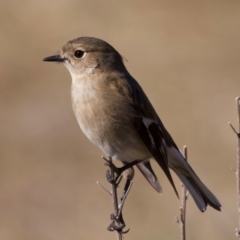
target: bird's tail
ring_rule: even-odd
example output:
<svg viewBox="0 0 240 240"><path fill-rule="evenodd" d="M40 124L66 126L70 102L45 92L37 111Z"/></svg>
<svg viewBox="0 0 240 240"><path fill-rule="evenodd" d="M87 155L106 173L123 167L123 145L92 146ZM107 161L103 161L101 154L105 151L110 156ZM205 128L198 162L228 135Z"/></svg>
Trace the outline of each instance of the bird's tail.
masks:
<svg viewBox="0 0 240 240"><path fill-rule="evenodd" d="M193 198L200 211L204 212L206 209L207 205L209 205L215 209L219 211L221 211L221 204L217 198L214 195L203 183L199 178L185 159L178 149L172 147L168 149L168 164L171 169L175 172L189 192Z"/></svg>

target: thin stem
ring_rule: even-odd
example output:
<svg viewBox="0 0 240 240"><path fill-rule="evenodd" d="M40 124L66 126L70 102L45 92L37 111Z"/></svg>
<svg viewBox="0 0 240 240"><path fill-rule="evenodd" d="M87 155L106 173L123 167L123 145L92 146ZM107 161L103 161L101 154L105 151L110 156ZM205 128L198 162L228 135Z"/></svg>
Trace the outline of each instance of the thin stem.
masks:
<svg viewBox="0 0 240 240"><path fill-rule="evenodd" d="M186 240L186 206L188 195L189 194L185 186L181 182L182 189L181 200L180 215L180 219L177 217L175 217L178 224L180 228L180 239L182 240ZM185 145L183 148L183 155L186 161L187 161L187 148Z"/></svg>
<svg viewBox="0 0 240 240"><path fill-rule="evenodd" d="M238 112L238 141L237 158L237 174L236 172L237 180L237 190L238 206L238 217L239 221L238 225L238 232L237 236L239 240L240 238L240 138L239 134L240 130L240 97L238 97L237 99L236 97L236 101Z"/></svg>
<svg viewBox="0 0 240 240"><path fill-rule="evenodd" d="M237 180L237 191L238 209L238 228L236 232L236 235L239 240L240 238L240 97L237 97L236 100L238 112L238 133L235 131L238 137L238 141L237 158L237 170L236 174Z"/></svg>
<svg viewBox="0 0 240 240"><path fill-rule="evenodd" d="M98 181L96 183L105 191L111 196L112 196L112 193L107 189Z"/></svg>
<svg viewBox="0 0 240 240"><path fill-rule="evenodd" d="M181 215L181 222L182 222L181 226L180 230L181 228L181 240L185 240L186 238L186 203L188 195L188 192L186 188L183 184L182 182L182 192L181 205L182 205L180 209ZM184 146L183 149L183 154L185 158L186 162L187 160L187 146Z"/></svg>
<svg viewBox="0 0 240 240"><path fill-rule="evenodd" d="M112 192L112 201L114 212L114 216L117 216L118 214L118 205L117 188L117 184L112 183L111 185L112 189L111 194ZM118 240L123 240L123 236L121 232L122 231L116 231L116 235ZM110 164L109 169L109 171L112 178L113 179L115 179L115 176L113 168L112 169ZM115 221L116 226L120 226L120 225L116 218ZM109 157L109 162L112 163L112 159L110 158Z"/></svg>
<svg viewBox="0 0 240 240"><path fill-rule="evenodd" d="M233 131L236 135L238 139L237 150L237 163L236 170L234 171L236 176L237 184L237 197L238 215L238 227L239 228L235 229L236 233L236 236L239 240L240 238L240 97L237 97L236 100L237 109L238 113L238 131L234 128L230 122L229 123L229 124Z"/></svg>

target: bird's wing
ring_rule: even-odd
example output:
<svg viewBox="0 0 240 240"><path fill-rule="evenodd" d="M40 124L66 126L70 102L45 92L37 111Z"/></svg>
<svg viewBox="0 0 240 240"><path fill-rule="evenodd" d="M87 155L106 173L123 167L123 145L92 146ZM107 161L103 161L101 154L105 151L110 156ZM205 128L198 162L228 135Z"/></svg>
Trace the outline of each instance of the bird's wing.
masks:
<svg viewBox="0 0 240 240"><path fill-rule="evenodd" d="M174 184L168 165L168 147L172 146L177 147L170 135L165 128L153 107L145 94L137 82L133 78L132 81L128 83L130 90L130 97L134 108L137 113L137 117L133 117L133 125L137 132L140 137L154 158L160 166L166 175L170 182L177 196L179 195Z"/></svg>

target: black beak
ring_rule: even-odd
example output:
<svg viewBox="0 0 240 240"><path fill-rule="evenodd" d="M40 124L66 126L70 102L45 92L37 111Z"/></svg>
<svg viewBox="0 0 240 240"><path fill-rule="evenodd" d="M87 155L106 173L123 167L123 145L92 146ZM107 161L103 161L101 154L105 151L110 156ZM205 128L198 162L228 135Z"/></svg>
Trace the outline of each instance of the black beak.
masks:
<svg viewBox="0 0 240 240"><path fill-rule="evenodd" d="M55 56L50 56L43 59L43 61L54 62L63 62L67 59L66 58L62 58L61 55L53 55Z"/></svg>

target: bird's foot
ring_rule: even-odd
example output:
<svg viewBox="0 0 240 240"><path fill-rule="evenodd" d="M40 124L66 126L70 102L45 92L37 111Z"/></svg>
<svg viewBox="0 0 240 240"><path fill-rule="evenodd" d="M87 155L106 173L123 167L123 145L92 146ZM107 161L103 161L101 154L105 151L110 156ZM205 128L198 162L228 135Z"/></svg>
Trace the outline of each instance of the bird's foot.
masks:
<svg viewBox="0 0 240 240"><path fill-rule="evenodd" d="M122 233L120 234L125 234L129 232L130 229L129 229L125 231L122 230L126 227L124 226L126 226L123 220L122 215L121 213L119 218L117 217L113 214L111 214L110 218L112 221L110 225L108 226L107 230L112 231L116 231ZM117 225L116 223L117 221Z"/></svg>
<svg viewBox="0 0 240 240"><path fill-rule="evenodd" d="M115 178L113 179L110 171L108 170L106 174L106 177L109 183L110 182L112 185L113 183L118 185L120 183L121 179L121 174L126 170L132 167L141 162L141 160L135 160L131 162L126 164L122 167L117 167L113 164L111 159L109 160L103 157L103 158L106 162L105 165L109 167L114 173L115 174Z"/></svg>

